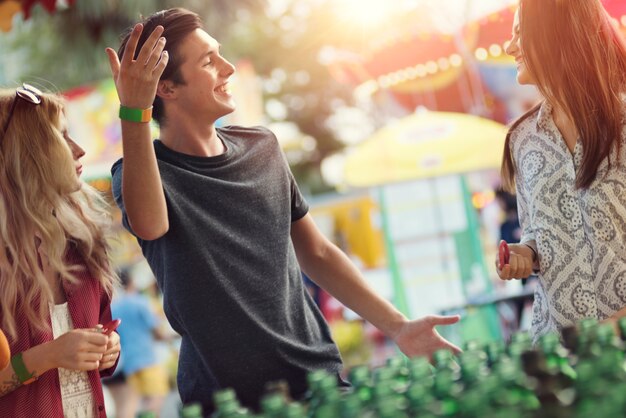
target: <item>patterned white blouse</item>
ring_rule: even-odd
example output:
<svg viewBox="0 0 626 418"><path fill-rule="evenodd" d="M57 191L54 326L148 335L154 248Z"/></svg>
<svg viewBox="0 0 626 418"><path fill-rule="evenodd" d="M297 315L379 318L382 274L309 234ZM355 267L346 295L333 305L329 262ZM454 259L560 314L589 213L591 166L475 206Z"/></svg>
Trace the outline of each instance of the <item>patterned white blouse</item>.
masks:
<svg viewBox="0 0 626 418"><path fill-rule="evenodd" d="M606 158L599 167L596 179L588 189L575 189L575 178L582 161L582 143L578 141L572 154L553 120L551 106L545 101L539 110L520 123L512 133L510 144L517 171L515 180L516 184L520 222L523 230L521 242L536 241L539 264L539 283L535 292L531 333L534 343L542 335L551 331L559 331L583 318L605 319L626 305L626 125L623 130L619 164L615 164L617 155L615 149L611 156L611 171Z"/></svg>
<svg viewBox="0 0 626 418"><path fill-rule="evenodd" d="M58 371L61 390L64 418L96 418L95 403L87 372L82 371L59 368ZM54 339L70 331L74 328L67 302L57 305L51 305L51 319Z"/></svg>

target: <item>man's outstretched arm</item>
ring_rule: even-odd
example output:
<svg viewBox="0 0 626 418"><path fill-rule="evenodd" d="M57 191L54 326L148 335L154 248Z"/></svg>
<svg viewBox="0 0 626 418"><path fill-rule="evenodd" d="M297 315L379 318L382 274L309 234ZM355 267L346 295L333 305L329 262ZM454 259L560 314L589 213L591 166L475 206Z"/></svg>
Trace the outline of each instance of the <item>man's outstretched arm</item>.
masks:
<svg viewBox="0 0 626 418"><path fill-rule="evenodd" d="M380 296L367 284L359 270L345 254L319 231L311 216L308 214L299 220L292 223L291 236L300 266L307 276L349 308L374 325L395 342L404 354L411 357L418 356L431 356L437 349L447 349L455 353L462 352L459 348L439 335L434 326L455 324L459 320L459 316L441 316L431 315L415 320L409 320L389 302Z"/></svg>

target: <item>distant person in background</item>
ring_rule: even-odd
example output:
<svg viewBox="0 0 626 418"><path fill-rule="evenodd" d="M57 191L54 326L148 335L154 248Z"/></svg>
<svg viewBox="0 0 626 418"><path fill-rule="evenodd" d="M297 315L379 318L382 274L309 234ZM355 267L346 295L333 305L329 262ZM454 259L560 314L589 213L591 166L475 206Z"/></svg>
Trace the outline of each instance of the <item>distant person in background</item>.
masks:
<svg viewBox="0 0 626 418"><path fill-rule="evenodd" d="M304 273L302 271L302 277L306 288L309 293L313 299L318 308L322 309L321 300L321 292L322 292L321 288Z"/></svg>
<svg viewBox="0 0 626 418"><path fill-rule="evenodd" d="M114 373L110 376L105 377L101 380L103 385L108 391L110 397L106 397L107 393L105 391L105 402L112 398L114 406L113 410L114 412L113 416L117 418L122 417L121 410L130 403L131 399L134 399L138 397L133 390L132 391L126 381L126 377L122 370L122 363L121 359L122 357L120 354L120 360L118 363Z"/></svg>
<svg viewBox="0 0 626 418"><path fill-rule="evenodd" d="M498 189L496 192L496 197L504 214L504 219L500 225L500 239L510 244L519 243L521 238L522 231L519 219L517 204L517 200L514 194L508 192L502 189ZM526 284L528 278L521 278L522 285ZM523 300L521 302L520 313L523 306Z"/></svg>
<svg viewBox="0 0 626 418"><path fill-rule="evenodd" d="M503 213L504 219L500 224L500 239L510 244L518 243L520 242L522 230L520 225L517 207L517 200L514 194L512 194L502 189L496 190L496 197ZM532 302L532 298L525 297L517 299L509 304L514 307L515 317L510 321L506 322L510 328L511 333L519 332L522 322L522 316L526 307L531 307L527 304ZM521 281L522 286L525 286L529 278L522 278Z"/></svg>
<svg viewBox="0 0 626 418"><path fill-rule="evenodd" d="M626 125L626 42L599 0L521 0L514 22L512 39L506 52L517 61L518 83L536 85L544 100L514 123L506 138L501 176L508 191L517 191L522 236L520 244L511 244L510 264L502 265L496 260L497 272L501 279L524 278L537 271L539 279L534 298L531 333L535 342L543 334L561 329L587 317L613 321L626 314Z"/></svg>
<svg viewBox="0 0 626 418"><path fill-rule="evenodd" d="M521 238L521 228L518 215L517 206L517 201L514 195L501 189L497 189L495 194L497 199L504 214L504 219L500 225L500 238L508 243L518 243Z"/></svg>
<svg viewBox="0 0 626 418"><path fill-rule="evenodd" d="M120 366L125 377L128 390L123 393L119 390L113 392L116 403L117 418L134 418L137 412L149 411L153 412L158 416L165 397L169 391L169 381L165 368L160 364L156 353L155 344L156 340L164 340L169 338L161 332L160 321L153 310L150 299L146 296L138 292L132 277L126 269L120 273L121 284L124 290L120 296L115 298L112 304L113 316L122 320L121 324L118 329L120 335L123 352Z"/></svg>
<svg viewBox="0 0 626 418"><path fill-rule="evenodd" d="M9 366L0 372L0 417L23 418L44 417L105 418L106 414L100 377L112 373L119 354L119 336L114 332L109 336L99 331L98 326L111 321L110 300L116 276L109 263L105 235L110 222L104 201L95 190L80 180L82 150L69 135L62 97L43 93L29 85L16 89L0 91L0 327L8 338L12 355Z"/></svg>

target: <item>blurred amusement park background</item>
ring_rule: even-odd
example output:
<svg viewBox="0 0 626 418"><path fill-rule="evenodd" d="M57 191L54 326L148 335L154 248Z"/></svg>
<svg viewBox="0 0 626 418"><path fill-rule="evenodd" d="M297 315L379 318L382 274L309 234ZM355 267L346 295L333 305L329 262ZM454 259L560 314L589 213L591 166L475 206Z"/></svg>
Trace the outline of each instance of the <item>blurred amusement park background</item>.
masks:
<svg viewBox="0 0 626 418"><path fill-rule="evenodd" d="M67 96L70 131L87 153L83 160L85 181L110 194L110 167L121 155L121 135L117 112L119 104L103 48L118 45L121 32L140 17L168 7L185 7L203 16L208 32L222 43L222 54L238 68L231 84L238 108L220 124L266 125L276 133L319 227L356 262L371 285L411 318L431 313L462 313L463 319L445 335L453 341L507 339L511 333L528 326L527 310L532 298L532 282L497 282L493 264L497 243L504 234L509 242L516 237L515 199L500 192L499 169L507 124L539 100L535 88L518 86L514 61L505 54L517 1L511 0L20 0L0 0L0 85L13 87L24 81ZM310 287L332 329L347 366L363 363L375 365L391 353L383 337L311 283ZM139 288L155 296L153 279L133 238L120 229L113 256L118 269L130 271ZM615 21L626 33L626 1L602 0Z"/></svg>

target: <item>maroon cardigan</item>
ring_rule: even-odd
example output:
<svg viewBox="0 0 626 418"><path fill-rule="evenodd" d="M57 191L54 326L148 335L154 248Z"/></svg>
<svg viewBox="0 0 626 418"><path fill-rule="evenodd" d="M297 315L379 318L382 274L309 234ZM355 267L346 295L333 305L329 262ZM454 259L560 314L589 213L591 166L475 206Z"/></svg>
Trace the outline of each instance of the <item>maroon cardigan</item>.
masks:
<svg viewBox="0 0 626 418"><path fill-rule="evenodd" d="M38 380L28 385L22 386L0 398L0 417L25 418L39 417L44 418L54 418L63 417L62 401L59 380L58 369L54 368L41 375ZM69 310L75 329L94 327L98 324L105 324L111 320L110 299L96 278L85 268L83 272L76 273L75 277L79 280L77 284L64 284ZM16 322L18 335L16 340L10 339L11 354L20 353L34 346L53 340L52 330L44 332L38 331L32 328L24 316L17 315ZM100 378L112 374L117 364L112 367L101 372L97 370L89 371L88 374L99 418L106 418L103 393ZM76 250L70 249L67 259L69 265L85 265Z"/></svg>

